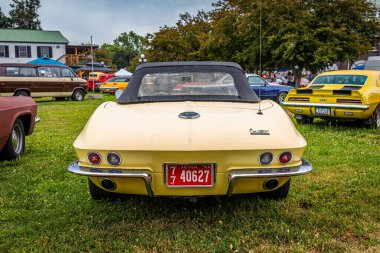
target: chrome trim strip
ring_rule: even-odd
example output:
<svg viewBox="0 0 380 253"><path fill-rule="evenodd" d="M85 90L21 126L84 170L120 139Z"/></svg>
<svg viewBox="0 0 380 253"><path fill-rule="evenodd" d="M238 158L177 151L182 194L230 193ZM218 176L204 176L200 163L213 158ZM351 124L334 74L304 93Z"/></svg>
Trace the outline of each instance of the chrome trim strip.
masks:
<svg viewBox="0 0 380 253"><path fill-rule="evenodd" d="M342 108L351 109L368 109L371 107L368 105L357 105L339 104L329 104L311 103L296 103L284 102L283 105L288 106L295 106L308 107L312 106L325 107Z"/></svg>
<svg viewBox="0 0 380 253"><path fill-rule="evenodd" d="M110 88L104 87L99 87L99 90L102 91L115 91L120 88L117 87L108 87Z"/></svg>
<svg viewBox="0 0 380 253"><path fill-rule="evenodd" d="M240 169L232 170L227 172L228 176L229 183L227 192L227 196L231 196L233 191L234 185L236 180L240 178L251 178L274 177L283 177L296 176L305 174L309 173L312 169L312 165L306 160L302 158L302 164L298 166L292 167L285 167L277 168L269 169L271 168L251 169Z"/></svg>
<svg viewBox="0 0 380 253"><path fill-rule="evenodd" d="M113 168L107 169L101 168L89 167L79 166L78 161L71 163L67 168L68 171L74 174L83 176L100 177L112 177L135 178L140 178L144 180L147 192L150 197L153 197L154 195L151 184L151 173L149 170L139 169L117 169Z"/></svg>

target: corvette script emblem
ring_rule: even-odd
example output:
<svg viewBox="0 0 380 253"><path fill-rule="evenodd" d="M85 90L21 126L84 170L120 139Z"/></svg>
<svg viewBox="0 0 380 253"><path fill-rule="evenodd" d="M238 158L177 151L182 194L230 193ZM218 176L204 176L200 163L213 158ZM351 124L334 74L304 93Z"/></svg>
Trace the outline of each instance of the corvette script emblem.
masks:
<svg viewBox="0 0 380 253"><path fill-rule="evenodd" d="M251 127L250 132L250 134L253 135L270 135L269 130L253 130Z"/></svg>

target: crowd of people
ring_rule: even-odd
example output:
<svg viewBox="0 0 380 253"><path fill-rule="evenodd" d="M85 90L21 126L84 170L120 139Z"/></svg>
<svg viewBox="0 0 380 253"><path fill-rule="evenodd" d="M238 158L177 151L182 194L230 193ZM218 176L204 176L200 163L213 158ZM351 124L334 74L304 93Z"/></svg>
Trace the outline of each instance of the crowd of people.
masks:
<svg viewBox="0 0 380 253"><path fill-rule="evenodd" d="M264 79L270 82L272 82L284 85L288 85L293 87L297 86L296 85L295 75L290 71L286 72L282 72L272 73L265 72L260 76ZM300 86L302 87L307 86L307 84L317 75L315 74L310 73L306 75L303 74L300 81Z"/></svg>

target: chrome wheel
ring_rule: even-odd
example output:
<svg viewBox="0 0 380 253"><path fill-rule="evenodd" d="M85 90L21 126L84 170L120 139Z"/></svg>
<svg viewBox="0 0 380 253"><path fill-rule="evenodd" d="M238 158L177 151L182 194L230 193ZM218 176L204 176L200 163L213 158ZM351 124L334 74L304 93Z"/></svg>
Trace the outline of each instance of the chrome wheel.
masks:
<svg viewBox="0 0 380 253"><path fill-rule="evenodd" d="M16 159L24 154L25 142L25 132L23 124L21 120L20 119L16 119L16 120L12 127L11 132L10 132L6 143L2 151L1 152L1 156L8 160Z"/></svg>
<svg viewBox="0 0 380 253"><path fill-rule="evenodd" d="M24 96L28 97L29 95L29 93L25 91L19 91L15 93L15 96Z"/></svg>
<svg viewBox="0 0 380 253"><path fill-rule="evenodd" d="M72 96L72 99L75 101L83 101L84 99L84 92L81 90L75 90Z"/></svg>
<svg viewBox="0 0 380 253"><path fill-rule="evenodd" d="M380 105L375 109L374 116L373 120L374 122L374 126L376 129L380 128Z"/></svg>
<svg viewBox="0 0 380 253"><path fill-rule="evenodd" d="M286 92L282 92L280 93L279 94L277 100L277 101L281 106L285 101L285 99L287 94Z"/></svg>
<svg viewBox="0 0 380 253"><path fill-rule="evenodd" d="M17 125L16 124L12 130L11 137L11 142L13 149L13 150L16 154L20 154L23 148L23 134L21 128Z"/></svg>
<svg viewBox="0 0 380 253"><path fill-rule="evenodd" d="M77 92L75 95L76 100L80 101L83 100L83 94L82 96L81 92Z"/></svg>

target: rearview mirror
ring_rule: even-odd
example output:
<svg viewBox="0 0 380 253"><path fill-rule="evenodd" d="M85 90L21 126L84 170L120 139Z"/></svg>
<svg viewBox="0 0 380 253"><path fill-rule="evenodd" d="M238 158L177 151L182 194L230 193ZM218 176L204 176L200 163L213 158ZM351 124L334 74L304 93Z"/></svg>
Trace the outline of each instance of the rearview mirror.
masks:
<svg viewBox="0 0 380 253"><path fill-rule="evenodd" d="M123 92L123 90L119 89L115 91L115 96L117 100L121 95Z"/></svg>

